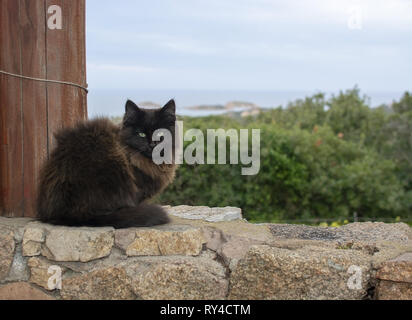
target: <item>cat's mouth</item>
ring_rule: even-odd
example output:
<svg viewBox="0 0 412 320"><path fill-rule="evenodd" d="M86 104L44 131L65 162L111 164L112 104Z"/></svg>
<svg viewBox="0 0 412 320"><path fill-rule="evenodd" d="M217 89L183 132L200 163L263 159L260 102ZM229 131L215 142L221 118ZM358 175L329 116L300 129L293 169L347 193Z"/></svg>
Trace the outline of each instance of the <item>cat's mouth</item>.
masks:
<svg viewBox="0 0 412 320"><path fill-rule="evenodd" d="M162 151L161 150L160 155L153 154L153 149L148 149L150 150L141 151L141 154L145 157L151 160L156 163L155 159L159 156L163 158L165 155L164 151Z"/></svg>
<svg viewBox="0 0 412 320"><path fill-rule="evenodd" d="M146 158L152 159L153 151L153 149L149 149L151 150L146 150L141 152L143 156L148 157Z"/></svg>

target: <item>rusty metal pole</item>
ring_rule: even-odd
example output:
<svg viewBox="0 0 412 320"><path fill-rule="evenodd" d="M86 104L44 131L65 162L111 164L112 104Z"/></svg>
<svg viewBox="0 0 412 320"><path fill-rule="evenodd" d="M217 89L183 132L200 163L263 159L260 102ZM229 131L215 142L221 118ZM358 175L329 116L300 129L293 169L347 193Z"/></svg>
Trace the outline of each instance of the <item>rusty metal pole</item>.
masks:
<svg viewBox="0 0 412 320"><path fill-rule="evenodd" d="M0 215L12 217L36 217L35 202L37 181L41 165L48 156L54 145L54 132L62 127L70 126L79 121L87 118L87 93L84 89L71 85L34 80L0 73ZM0 0L0 70L10 73L31 78L55 80L74 83L86 88L85 27L85 0Z"/></svg>

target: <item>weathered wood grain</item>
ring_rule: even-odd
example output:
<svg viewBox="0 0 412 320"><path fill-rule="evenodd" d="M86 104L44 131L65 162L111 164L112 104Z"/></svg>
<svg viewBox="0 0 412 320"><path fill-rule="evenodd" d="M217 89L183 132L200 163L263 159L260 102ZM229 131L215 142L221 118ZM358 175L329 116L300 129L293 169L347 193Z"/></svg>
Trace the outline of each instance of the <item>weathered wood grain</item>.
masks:
<svg viewBox="0 0 412 320"><path fill-rule="evenodd" d="M48 79L57 79L71 82L86 86L85 39L85 2L82 0L71 1L59 0L46 0L46 6L54 5L58 5L62 8L63 18L63 23L62 30L46 30L47 52L47 75ZM48 123L49 133L49 144L52 149L55 143L54 138L54 133L63 127L71 126L78 121L87 118L86 93L84 90L75 87L57 84L47 84L48 88L47 92L49 109Z"/></svg>
<svg viewBox="0 0 412 320"><path fill-rule="evenodd" d="M24 177L23 181L24 199L24 216L35 217L35 201L40 167L47 158L48 152L46 83L34 81L24 79L22 81L23 141L23 161ZM24 50L22 52L22 74L33 77L42 78L46 78L46 45L45 41L46 17L46 10L45 1L19 0L22 2L20 20L22 41Z"/></svg>
<svg viewBox="0 0 412 320"><path fill-rule="evenodd" d="M35 216L35 202L39 171L54 145L53 134L60 128L70 126L79 121L87 118L87 96L84 90L72 86L33 81L0 74L0 216ZM85 0L0 0L0 69L25 76L72 82L86 86L85 40ZM62 8L63 28L52 30L47 28L48 8L52 5L58 5Z"/></svg>
<svg viewBox="0 0 412 320"><path fill-rule="evenodd" d="M0 75L0 187L1 203L0 214L6 216L17 216L22 215L24 211L23 190L23 149L22 145L23 135L22 104L22 80L4 75ZM0 69L15 73L21 73L21 31L19 23L21 10L20 1L12 0L0 0Z"/></svg>

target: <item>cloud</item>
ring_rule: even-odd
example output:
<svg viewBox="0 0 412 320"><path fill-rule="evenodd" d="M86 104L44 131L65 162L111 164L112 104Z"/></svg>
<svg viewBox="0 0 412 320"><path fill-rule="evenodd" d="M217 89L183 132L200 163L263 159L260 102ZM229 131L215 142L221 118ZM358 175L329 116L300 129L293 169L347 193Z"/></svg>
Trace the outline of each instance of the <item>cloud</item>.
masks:
<svg viewBox="0 0 412 320"><path fill-rule="evenodd" d="M196 19L203 19L211 21L216 20L222 20L227 22L252 23L271 23L275 24L288 22L292 24L296 23L315 24L322 22L327 22L333 24L339 24L346 21L349 17L351 13L351 9L356 6L361 8L367 20L372 23L384 24L388 27L388 23L400 27L404 22L411 26L412 1L408 0L348 0L344 1L340 0L313 0L309 1L293 0L284 1L274 0L256 0L252 1L246 0L205 0L195 1L188 0L184 1L176 2L176 6L175 11L185 16L190 16Z"/></svg>
<svg viewBox="0 0 412 320"><path fill-rule="evenodd" d="M214 88L227 89L264 88L301 89L306 90L350 87L357 83L361 86L379 90L404 90L410 87L412 44L408 40L412 32L412 0L283 0L159 0L148 2L122 0L121 5L111 1L88 1L87 35L88 75L90 84L102 87L186 88ZM362 30L352 30L348 29L348 21L355 6L361 9Z"/></svg>

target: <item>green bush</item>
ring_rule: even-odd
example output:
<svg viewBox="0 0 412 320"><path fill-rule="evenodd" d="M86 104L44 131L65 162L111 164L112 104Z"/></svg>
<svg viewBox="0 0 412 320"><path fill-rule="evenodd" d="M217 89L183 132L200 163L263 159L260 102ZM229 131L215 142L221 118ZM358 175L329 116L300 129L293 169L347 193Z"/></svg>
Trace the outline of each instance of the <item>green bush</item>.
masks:
<svg viewBox="0 0 412 320"><path fill-rule="evenodd" d="M156 200L164 204L179 205L235 206L241 207L246 218L253 221L278 221L300 219L350 219L355 212L362 218L410 218L412 195L410 180L403 178L411 163L394 151L401 147L393 136L389 135L387 126L395 121L410 124L410 111L403 110L409 110L410 96L406 98L407 102L401 101L401 114L396 112L393 116L382 108L371 109L367 106L366 99L359 96L359 90L355 88L328 100L321 94L298 101L284 109L279 108L263 112L257 117L241 118L226 116L213 116L202 118L183 117L185 129L200 128L206 138L206 129L255 128L261 129L261 161L260 172L253 176L241 176L241 165L181 165L173 184ZM399 126L398 136L402 134L407 137L412 131L406 132L404 124Z"/></svg>

